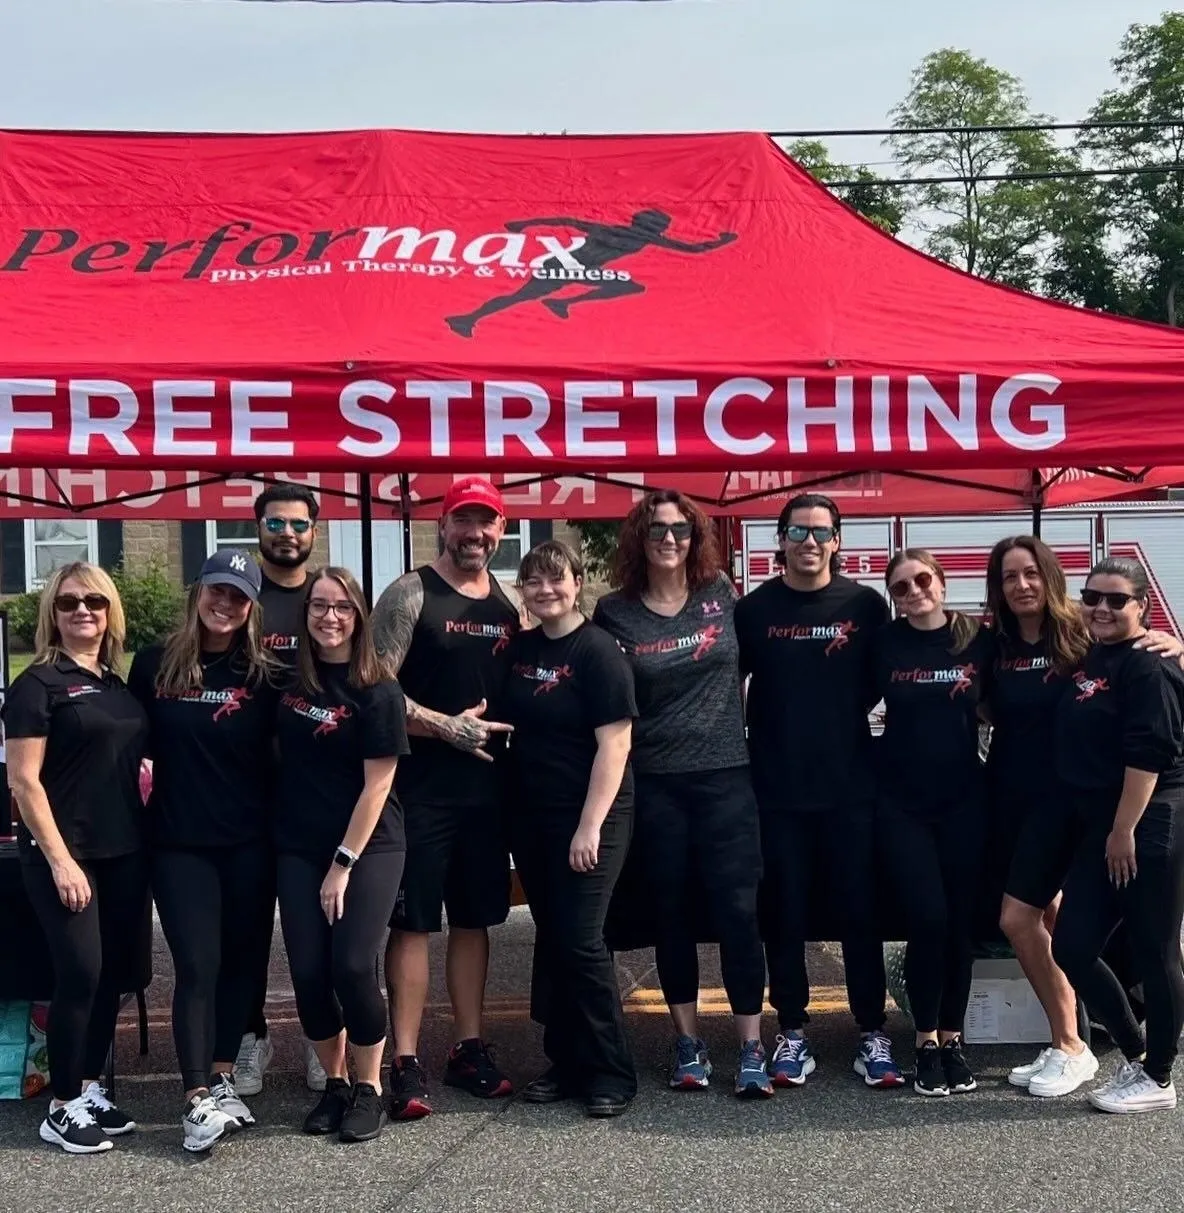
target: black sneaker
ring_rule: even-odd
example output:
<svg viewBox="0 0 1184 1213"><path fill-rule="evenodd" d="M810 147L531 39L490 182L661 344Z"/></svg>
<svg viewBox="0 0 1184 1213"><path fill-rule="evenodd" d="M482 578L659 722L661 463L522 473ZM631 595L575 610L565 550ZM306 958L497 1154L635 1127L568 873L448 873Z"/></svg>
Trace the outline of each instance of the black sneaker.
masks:
<svg viewBox="0 0 1184 1213"><path fill-rule="evenodd" d="M132 1132L137 1128L135 1121L115 1105L107 1096L106 1089L93 1081L82 1093L82 1097L99 1127L109 1136L117 1136Z"/></svg>
<svg viewBox="0 0 1184 1213"><path fill-rule="evenodd" d="M303 1132L312 1135L326 1135L338 1132L351 1102L351 1086L347 1080L339 1078L327 1078L324 1092L318 1102L306 1117L303 1126Z"/></svg>
<svg viewBox="0 0 1184 1213"><path fill-rule="evenodd" d="M387 1115L381 1097L371 1083L358 1082L353 1086L351 1100L340 1125L339 1140L343 1142L361 1142L376 1139L387 1121Z"/></svg>
<svg viewBox="0 0 1184 1213"><path fill-rule="evenodd" d="M950 1092L945 1070L942 1063L942 1050L935 1041L927 1041L921 1048L916 1049L916 1069L914 1083L914 1090L923 1096L948 1096Z"/></svg>
<svg viewBox="0 0 1184 1213"><path fill-rule="evenodd" d="M514 1092L511 1082L496 1066L489 1048L478 1037L459 1042L449 1053L444 1080L446 1085L460 1088L475 1096L482 1098L492 1098L508 1096Z"/></svg>
<svg viewBox="0 0 1184 1213"><path fill-rule="evenodd" d="M941 1047L941 1063L950 1092L962 1093L974 1091L977 1086L977 1082L966 1061L962 1048L962 1040L960 1036L956 1036Z"/></svg>
<svg viewBox="0 0 1184 1213"><path fill-rule="evenodd" d="M521 1090L522 1100L527 1103L544 1104L562 1101L572 1097L572 1091L570 1084L566 1084L553 1066L541 1076L527 1083Z"/></svg>
<svg viewBox="0 0 1184 1213"><path fill-rule="evenodd" d="M84 1097L80 1097L49 1111L40 1126L39 1133L41 1140L59 1146L68 1153L83 1154L106 1151L112 1149L113 1143L96 1121Z"/></svg>
<svg viewBox="0 0 1184 1213"><path fill-rule="evenodd" d="M432 1110L428 1097L428 1082L416 1056L401 1056L396 1058L390 1073L390 1113L393 1120L411 1120L429 1116Z"/></svg>

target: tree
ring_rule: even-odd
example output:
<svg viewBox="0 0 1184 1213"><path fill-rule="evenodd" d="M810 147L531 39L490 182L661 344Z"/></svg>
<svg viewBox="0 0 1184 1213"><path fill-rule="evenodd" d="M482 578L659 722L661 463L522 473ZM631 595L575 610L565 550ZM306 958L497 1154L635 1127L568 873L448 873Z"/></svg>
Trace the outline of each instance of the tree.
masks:
<svg viewBox="0 0 1184 1213"><path fill-rule="evenodd" d="M915 187L923 212L917 221L929 252L976 274L1030 290L1038 284L1041 264L1048 250L1047 217L1056 193L1056 183L1044 180L991 181L987 178L1026 173L1044 173L1071 166L1072 156L1058 149L1048 132L1031 130L981 132L970 128L1025 125L1047 120L1031 111L1019 79L962 50L946 48L928 55L913 73L909 93L891 112L892 125L899 131L887 140L907 173L914 177L958 177L957 183L935 183Z"/></svg>
<svg viewBox="0 0 1184 1213"><path fill-rule="evenodd" d="M604 520L573 520L572 525L580 535L582 552L587 571L590 575L598 577L608 577L617 548L621 522Z"/></svg>
<svg viewBox="0 0 1184 1213"><path fill-rule="evenodd" d="M1119 85L1103 94L1089 116L1094 122L1172 122L1168 127L1145 126L1084 131L1078 145L1081 155L1099 167L1145 169L1163 165L1165 171L1113 177L1098 190L1108 223L1107 237L1129 267L1128 308L1134 315L1175 325L1184 324L1184 12L1167 12L1158 24L1135 24L1129 28L1112 63Z"/></svg>
<svg viewBox="0 0 1184 1213"><path fill-rule="evenodd" d="M824 183L835 181L853 181L857 184L833 188L832 192L844 202L891 235L897 235L906 221L908 210L904 192L900 187L891 185L865 165L851 166L832 162L824 142L811 140L797 140L786 149L788 154L814 177Z"/></svg>

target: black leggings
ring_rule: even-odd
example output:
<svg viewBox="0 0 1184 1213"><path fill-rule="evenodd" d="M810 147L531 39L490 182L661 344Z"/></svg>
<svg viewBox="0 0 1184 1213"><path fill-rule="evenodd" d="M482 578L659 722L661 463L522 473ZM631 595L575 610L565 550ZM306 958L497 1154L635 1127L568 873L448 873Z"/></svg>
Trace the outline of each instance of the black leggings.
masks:
<svg viewBox="0 0 1184 1213"><path fill-rule="evenodd" d="M384 1041L387 1023L386 1008L378 982L377 965L400 885L405 857L404 852L366 850L351 871L345 895L343 916L330 926L321 907L318 894L331 862L297 854L281 854L278 863L278 886L281 922L300 1022L306 1037L315 1042L336 1038L344 1026L350 1043L366 1048Z"/></svg>
<svg viewBox="0 0 1184 1213"><path fill-rule="evenodd" d="M46 1042L53 1096L67 1102L80 1096L83 1078L100 1078L114 1034L121 994L131 986L130 972L148 907L148 872L145 854L139 853L116 858L78 861L90 885L92 897L86 908L75 913L62 904L48 863L38 857L21 863L25 889L46 937L54 971L54 989L48 1017Z"/></svg>
<svg viewBox="0 0 1184 1213"><path fill-rule="evenodd" d="M265 843L254 843L235 847L158 851L153 857L152 886L160 921L174 962L175 984L172 1007L173 1035L185 1091L207 1086L214 1061L232 1062L236 1058L255 988L259 938L264 915L261 906L268 893L268 869L273 860Z"/></svg>
<svg viewBox="0 0 1184 1213"><path fill-rule="evenodd" d="M1052 944L1054 960L1130 1061L1144 1053L1144 1037L1123 986L1101 955L1119 923L1124 923L1135 976L1142 982L1146 1018L1145 1071L1159 1083L1169 1080L1184 1022L1184 973L1181 958L1181 925L1184 914L1184 806L1151 805L1135 830L1137 876L1124 888L1115 888L1108 876L1105 860L1106 829L1094 828L1080 843L1065 884Z"/></svg>
<svg viewBox="0 0 1184 1213"><path fill-rule="evenodd" d="M733 1015L759 1015L763 1006L765 967L757 915L757 893L762 869L757 808L747 767L688 773L636 776L636 813L633 843L644 867L655 929L656 964L663 995L670 1006L697 1002L699 990L699 968L695 924L700 912L719 943L723 981Z"/></svg>
<svg viewBox="0 0 1184 1213"><path fill-rule="evenodd" d="M971 985L973 962L973 927L979 887L978 875L985 829L984 815L977 806L952 809L937 820L924 820L894 806L883 806L879 821L883 860L889 871L906 928L907 944L904 971L906 990L916 1032L962 1033Z"/></svg>
<svg viewBox="0 0 1184 1213"><path fill-rule="evenodd" d="M269 980L276 907L275 867L274 860L268 874L270 883L260 903L261 915L257 954L254 964L255 970L255 982L245 1031L253 1033L259 1039L266 1037L268 1032L265 1010Z"/></svg>

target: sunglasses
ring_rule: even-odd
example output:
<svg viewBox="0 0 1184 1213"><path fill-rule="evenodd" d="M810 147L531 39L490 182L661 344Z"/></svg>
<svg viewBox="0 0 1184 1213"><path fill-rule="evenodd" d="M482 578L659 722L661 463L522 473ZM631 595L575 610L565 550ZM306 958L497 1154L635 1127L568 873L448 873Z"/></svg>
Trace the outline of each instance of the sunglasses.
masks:
<svg viewBox="0 0 1184 1213"><path fill-rule="evenodd" d="M668 524L655 522L648 525L648 539L652 542L658 543L663 541L667 533L672 534L676 542L685 541L691 537L693 529L692 523L686 521Z"/></svg>
<svg viewBox="0 0 1184 1213"><path fill-rule="evenodd" d="M352 618L355 613L355 605L349 601L339 601L333 602L317 599L313 599L308 602L308 613L314 618L324 618L331 610L340 618L345 619Z"/></svg>
<svg viewBox="0 0 1184 1213"><path fill-rule="evenodd" d="M262 521L265 528L270 534L280 534L289 528L297 535L303 535L308 532L313 524L308 519L288 519L277 517L267 517Z"/></svg>
<svg viewBox="0 0 1184 1213"><path fill-rule="evenodd" d="M1084 605L1091 608L1096 607L1104 601L1109 608L1114 611L1122 611L1129 602L1136 600L1136 595L1120 592L1104 592L1093 589L1083 589L1080 593L1081 600Z"/></svg>
<svg viewBox="0 0 1184 1213"><path fill-rule="evenodd" d="M108 609L110 603L107 597L99 593L88 593L84 595L65 593L56 596L53 601L55 611L62 613L73 613L83 604L88 611L95 612Z"/></svg>
<svg viewBox="0 0 1184 1213"><path fill-rule="evenodd" d="M897 599L902 599L906 597L914 585L921 592L929 590L934 580L934 575L927 571L921 571L913 578L902 578L891 583L888 588L891 596Z"/></svg>
<svg viewBox="0 0 1184 1213"><path fill-rule="evenodd" d="M835 538L838 530L833 526L818 526L810 527L798 525L789 525L783 532L784 538L795 543L803 543L808 536L812 536L817 544L821 546Z"/></svg>

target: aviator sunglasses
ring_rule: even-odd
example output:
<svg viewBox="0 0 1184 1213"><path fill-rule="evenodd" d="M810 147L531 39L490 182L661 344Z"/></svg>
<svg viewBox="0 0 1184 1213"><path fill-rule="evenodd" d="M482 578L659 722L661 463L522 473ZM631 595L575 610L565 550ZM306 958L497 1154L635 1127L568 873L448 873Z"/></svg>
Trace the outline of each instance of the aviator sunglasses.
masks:
<svg viewBox="0 0 1184 1213"><path fill-rule="evenodd" d="M821 546L835 538L837 531L834 526L817 526L809 527L801 525L790 525L783 532L784 537L791 542L798 543L804 542L808 536L812 536L817 544Z"/></svg>
<svg viewBox="0 0 1184 1213"><path fill-rule="evenodd" d="M1083 605L1092 608L1096 607L1104 601L1112 611L1122 611L1130 601L1135 600L1136 596L1128 593L1120 592L1105 592L1094 589L1084 589L1079 593Z"/></svg>
<svg viewBox="0 0 1184 1213"><path fill-rule="evenodd" d="M277 517L267 517L262 521L265 528L270 534L280 534L290 527L296 535L303 535L308 532L312 525L311 521L304 519L288 519Z"/></svg>
<svg viewBox="0 0 1184 1213"><path fill-rule="evenodd" d="M56 596L53 601L54 609L61 613L74 613L80 605L84 605L88 611L95 612L107 609L110 605L107 597L99 593L88 593L81 595L70 593L64 593Z"/></svg>
<svg viewBox="0 0 1184 1213"><path fill-rule="evenodd" d="M676 542L683 541L690 538L693 528L691 522L668 523L653 522L648 525L648 539L652 542L658 543L662 542L668 532L672 534Z"/></svg>
<svg viewBox="0 0 1184 1213"><path fill-rule="evenodd" d="M934 575L927 571L921 571L913 578L902 578L891 583L888 588L891 596L897 599L902 599L906 597L914 584L919 591L925 592L933 585Z"/></svg>

